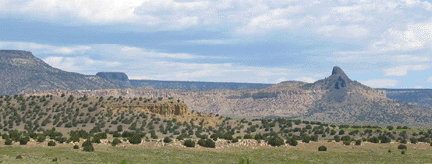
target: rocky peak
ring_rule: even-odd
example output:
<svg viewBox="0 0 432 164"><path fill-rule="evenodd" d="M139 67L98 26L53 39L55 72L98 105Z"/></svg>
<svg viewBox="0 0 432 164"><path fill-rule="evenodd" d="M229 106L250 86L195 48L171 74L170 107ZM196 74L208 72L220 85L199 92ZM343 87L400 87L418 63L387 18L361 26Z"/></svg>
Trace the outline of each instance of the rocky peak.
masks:
<svg viewBox="0 0 432 164"><path fill-rule="evenodd" d="M346 76L344 72L340 67L336 66L334 66L332 71L332 75L345 75Z"/></svg>

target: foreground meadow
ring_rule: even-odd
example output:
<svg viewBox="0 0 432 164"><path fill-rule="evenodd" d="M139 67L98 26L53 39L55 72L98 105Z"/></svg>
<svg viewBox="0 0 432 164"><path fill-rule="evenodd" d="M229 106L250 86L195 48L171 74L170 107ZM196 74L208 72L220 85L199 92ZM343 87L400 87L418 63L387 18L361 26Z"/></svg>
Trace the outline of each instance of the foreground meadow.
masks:
<svg viewBox="0 0 432 164"><path fill-rule="evenodd" d="M115 147L108 144L94 144L95 152L85 152L81 149L73 149L73 144L59 144L54 147L49 147L44 144L30 143L27 145L12 145L10 146L0 145L0 159L1 163L123 163L219 163L238 163L243 159L248 159L254 163L432 163L432 147L427 143L407 144L408 149L405 154L401 154L401 150L397 150L398 143L392 143L378 144L365 142L360 146L353 145L345 146L340 142L336 142L318 141L320 142L300 143L296 147L285 145L278 147L272 147L267 145L249 146L244 146L234 145L222 147L210 148L206 148L198 146L194 148L186 148L175 142L168 144L164 144L160 142L149 142L138 145L119 145ZM321 145L327 146L328 150L324 152L316 150ZM18 155L22 155L22 159L16 159Z"/></svg>

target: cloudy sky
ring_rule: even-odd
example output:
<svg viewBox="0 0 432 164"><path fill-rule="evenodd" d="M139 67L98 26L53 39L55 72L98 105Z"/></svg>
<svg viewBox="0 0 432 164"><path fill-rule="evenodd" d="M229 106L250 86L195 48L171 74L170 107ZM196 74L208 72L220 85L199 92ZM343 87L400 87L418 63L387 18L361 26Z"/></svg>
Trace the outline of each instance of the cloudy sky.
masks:
<svg viewBox="0 0 432 164"><path fill-rule="evenodd" d="M330 75L333 66L340 66L352 80L356 80L373 87L402 88L432 88L432 5L431 1L413 0L228 0L112 0L99 1L77 0L1 0L0 5L0 49L15 49L31 51L35 56L60 69L91 75L101 71L117 71L124 72L132 79L178 80L232 82L275 83L288 80L298 80L312 82Z"/></svg>

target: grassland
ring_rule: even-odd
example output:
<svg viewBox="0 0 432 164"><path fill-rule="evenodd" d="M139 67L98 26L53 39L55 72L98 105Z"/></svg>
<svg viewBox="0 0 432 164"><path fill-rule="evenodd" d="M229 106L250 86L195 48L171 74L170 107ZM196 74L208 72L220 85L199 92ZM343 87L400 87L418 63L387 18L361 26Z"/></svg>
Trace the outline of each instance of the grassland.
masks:
<svg viewBox="0 0 432 164"><path fill-rule="evenodd" d="M432 153L432 147L428 144L423 143L413 144L409 144L405 154L401 154L401 150L396 149L399 144L382 144L364 143L360 146L351 145L346 147L341 143L320 141L304 144L302 143L294 147L286 145L280 147L276 147L265 146L256 148L246 147L238 147L218 148L214 149L201 147L195 148L184 148L178 147L174 144L170 144L163 146L157 146L153 144L122 146L113 147L109 145L99 144L95 145L95 152L85 152L79 149L72 149L72 144L61 144L54 147L28 145L22 146L0 146L0 159L2 163L55 163L52 159L57 158L57 163L120 163L124 160L128 163L226 163L238 163L242 159L248 159L254 163L432 163L430 156ZM322 145L328 146L328 151L324 152L317 151L317 148ZM17 155L21 155L24 159L16 159Z"/></svg>

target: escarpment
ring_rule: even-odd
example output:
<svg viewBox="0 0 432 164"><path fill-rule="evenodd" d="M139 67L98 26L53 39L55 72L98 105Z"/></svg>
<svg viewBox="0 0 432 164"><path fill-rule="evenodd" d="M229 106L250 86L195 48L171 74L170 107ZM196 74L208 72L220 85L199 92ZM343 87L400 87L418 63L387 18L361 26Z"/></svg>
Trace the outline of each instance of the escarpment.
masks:
<svg viewBox="0 0 432 164"><path fill-rule="evenodd" d="M115 110L133 109L133 111L138 111L147 112L152 114L156 114L164 116L181 116L186 115L190 113L186 104L180 103L149 103L151 104L135 105L109 105L108 107Z"/></svg>

